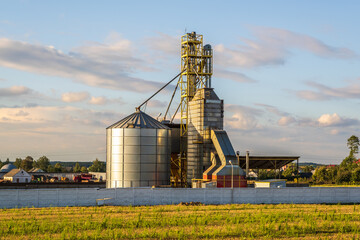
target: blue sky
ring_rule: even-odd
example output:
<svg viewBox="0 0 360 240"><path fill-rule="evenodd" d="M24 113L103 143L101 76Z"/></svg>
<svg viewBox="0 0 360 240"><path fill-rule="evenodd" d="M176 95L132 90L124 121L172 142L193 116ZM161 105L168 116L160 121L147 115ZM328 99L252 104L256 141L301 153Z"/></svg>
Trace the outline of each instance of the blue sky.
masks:
<svg viewBox="0 0 360 240"><path fill-rule="evenodd" d="M204 42L212 45L214 49L214 65L213 86L218 96L225 100L225 126L235 149L244 152L249 149L253 155L300 155L303 162L338 163L347 155L346 140L352 135L359 135L360 121L359 105L360 93L360 70L359 66L360 38L356 25L360 21L358 1L172 1L7 1L1 3L0 16L0 138L0 159L32 156L36 159L44 154L54 161L90 161L96 159L105 160L105 127L132 113L139 104L180 71L180 36L186 32L195 31L204 36ZM165 111L173 86L146 105L146 112L155 117ZM174 112L180 99L178 94L170 113Z"/></svg>

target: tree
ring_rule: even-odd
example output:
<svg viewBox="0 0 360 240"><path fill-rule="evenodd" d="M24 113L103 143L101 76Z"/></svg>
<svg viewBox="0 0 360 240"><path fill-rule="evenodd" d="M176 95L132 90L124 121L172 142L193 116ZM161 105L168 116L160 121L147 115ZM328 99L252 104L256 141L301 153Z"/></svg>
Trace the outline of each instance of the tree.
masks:
<svg viewBox="0 0 360 240"><path fill-rule="evenodd" d="M336 178L336 183L339 184L346 183L350 183L352 176L351 172L346 170L344 171L339 171Z"/></svg>
<svg viewBox="0 0 360 240"><path fill-rule="evenodd" d="M33 168L33 164L34 162L32 157L31 156L27 156L24 160L21 161L20 168L25 169L23 170L28 171L32 169Z"/></svg>
<svg viewBox="0 0 360 240"><path fill-rule="evenodd" d="M358 153L359 146L360 142L359 144L359 138L357 136L353 135L347 140L347 145L350 150L349 157L353 157L354 155Z"/></svg>
<svg viewBox="0 0 360 240"><path fill-rule="evenodd" d="M335 166L332 166L328 168L327 167L325 177L326 181L331 182L335 182L338 172L339 168L338 170L339 167Z"/></svg>
<svg viewBox="0 0 360 240"><path fill-rule="evenodd" d="M79 163L77 161L73 169L73 172L77 172L75 173L81 172L81 168Z"/></svg>
<svg viewBox="0 0 360 240"><path fill-rule="evenodd" d="M308 173L312 172L313 169L314 171L314 167L310 165L305 165L307 166L302 167L302 169L304 173Z"/></svg>
<svg viewBox="0 0 360 240"><path fill-rule="evenodd" d="M45 156L40 157L37 161L34 162L34 167L42 169L43 171L47 171L48 168L50 164L50 160Z"/></svg>
<svg viewBox="0 0 360 240"><path fill-rule="evenodd" d="M288 180L293 180L297 173L297 170L295 165L293 164L289 164L287 168L282 172L282 177L286 178Z"/></svg>
<svg viewBox="0 0 360 240"><path fill-rule="evenodd" d="M62 165L60 163L56 163L54 167L54 171L60 173L58 172L62 172Z"/></svg>
<svg viewBox="0 0 360 240"><path fill-rule="evenodd" d="M50 165L49 165L47 169L47 172L51 173L55 172L55 170L54 166Z"/></svg>
<svg viewBox="0 0 360 240"><path fill-rule="evenodd" d="M84 166L81 167L81 172L83 173L87 173L88 171L88 169Z"/></svg>
<svg viewBox="0 0 360 240"><path fill-rule="evenodd" d="M259 169L258 174L258 179L274 179L276 177L276 173L275 170L261 169Z"/></svg>
<svg viewBox="0 0 360 240"><path fill-rule="evenodd" d="M21 158L16 158L15 163L14 161L14 166L16 166L17 168L21 168L20 167L22 160Z"/></svg>
<svg viewBox="0 0 360 240"><path fill-rule="evenodd" d="M89 167L89 171L92 172L104 172L106 171L106 167L105 163L100 161L96 158L96 160L92 162L94 163Z"/></svg>
<svg viewBox="0 0 360 240"><path fill-rule="evenodd" d="M315 170L315 172L313 176L312 176L314 181L318 183L323 183L327 180L326 175L326 167L324 166L320 167L317 167Z"/></svg>
<svg viewBox="0 0 360 240"><path fill-rule="evenodd" d="M356 163L356 159L355 157L350 155L350 156L347 157L341 162L340 167L345 170L351 170L355 168L356 168L357 164Z"/></svg>
<svg viewBox="0 0 360 240"><path fill-rule="evenodd" d="M360 168L356 168L352 173L352 178L350 179L354 182L358 182L356 183L360 182Z"/></svg>

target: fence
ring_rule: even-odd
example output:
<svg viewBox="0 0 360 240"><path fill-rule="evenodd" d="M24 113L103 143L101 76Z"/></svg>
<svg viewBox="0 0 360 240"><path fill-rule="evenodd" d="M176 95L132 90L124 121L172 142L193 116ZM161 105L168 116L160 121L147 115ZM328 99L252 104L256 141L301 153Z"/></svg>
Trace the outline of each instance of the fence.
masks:
<svg viewBox="0 0 360 240"><path fill-rule="evenodd" d="M220 204L241 203L260 204L265 203L269 204L290 203L360 203L360 188L356 187L316 187L312 188L276 188L272 189L260 188L240 188L232 189L228 188L208 189L187 189L165 188L141 188L85 189L78 188L72 189L6 189L0 190L0 208L33 207L68 206L95 206L97 202L102 199L107 199L104 201L99 201L111 205L154 205L177 204L181 202L201 202L205 204Z"/></svg>

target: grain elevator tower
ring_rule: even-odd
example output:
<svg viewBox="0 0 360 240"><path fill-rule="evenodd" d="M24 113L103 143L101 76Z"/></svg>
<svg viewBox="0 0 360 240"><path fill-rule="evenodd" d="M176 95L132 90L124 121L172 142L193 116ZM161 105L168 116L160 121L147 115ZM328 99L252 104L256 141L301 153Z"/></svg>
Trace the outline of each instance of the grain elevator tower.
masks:
<svg viewBox="0 0 360 240"><path fill-rule="evenodd" d="M188 143L194 139L193 132L189 134L190 107L189 103L194 97L198 89L211 87L212 63L212 50L210 45L203 46L203 36L192 32L184 35L181 39L181 73L179 81L181 95L180 112L181 116L180 123L180 155L178 161L180 181L182 186L186 186L188 181L187 182L188 175L193 173L187 173L189 169L192 170L194 166L192 161L188 162L188 149L189 145ZM190 157L193 155L193 151L191 151Z"/></svg>

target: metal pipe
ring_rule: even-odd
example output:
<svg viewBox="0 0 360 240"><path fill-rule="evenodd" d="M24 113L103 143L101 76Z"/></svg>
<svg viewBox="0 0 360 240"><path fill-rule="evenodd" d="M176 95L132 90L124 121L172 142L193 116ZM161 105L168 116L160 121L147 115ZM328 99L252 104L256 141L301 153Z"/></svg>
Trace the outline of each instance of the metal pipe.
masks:
<svg viewBox="0 0 360 240"><path fill-rule="evenodd" d="M179 84L179 82L177 83L172 96L166 111L164 116L163 120L166 120L166 115L167 117L168 112L173 100L175 94Z"/></svg>
<svg viewBox="0 0 360 240"><path fill-rule="evenodd" d="M246 151L246 177L250 176L249 175L249 151Z"/></svg>
<svg viewBox="0 0 360 240"><path fill-rule="evenodd" d="M299 185L299 158L297 158L297 185Z"/></svg>
<svg viewBox="0 0 360 240"><path fill-rule="evenodd" d="M178 106L178 107L173 116L170 122L171 123L173 123L173 121L181 105L181 102Z"/></svg>
<svg viewBox="0 0 360 240"><path fill-rule="evenodd" d="M238 151L236 152L237 158L237 165L240 166L240 151Z"/></svg>
<svg viewBox="0 0 360 240"><path fill-rule="evenodd" d="M231 175L231 187L233 190L233 165L230 159L229 162L232 168Z"/></svg>
<svg viewBox="0 0 360 240"><path fill-rule="evenodd" d="M140 108L152 98L162 90L166 87L173 81L178 77L184 72L187 70L185 68L183 71L178 74L171 80L156 92L150 97L146 100L140 105L137 107L136 108L137 111L141 109Z"/></svg>

